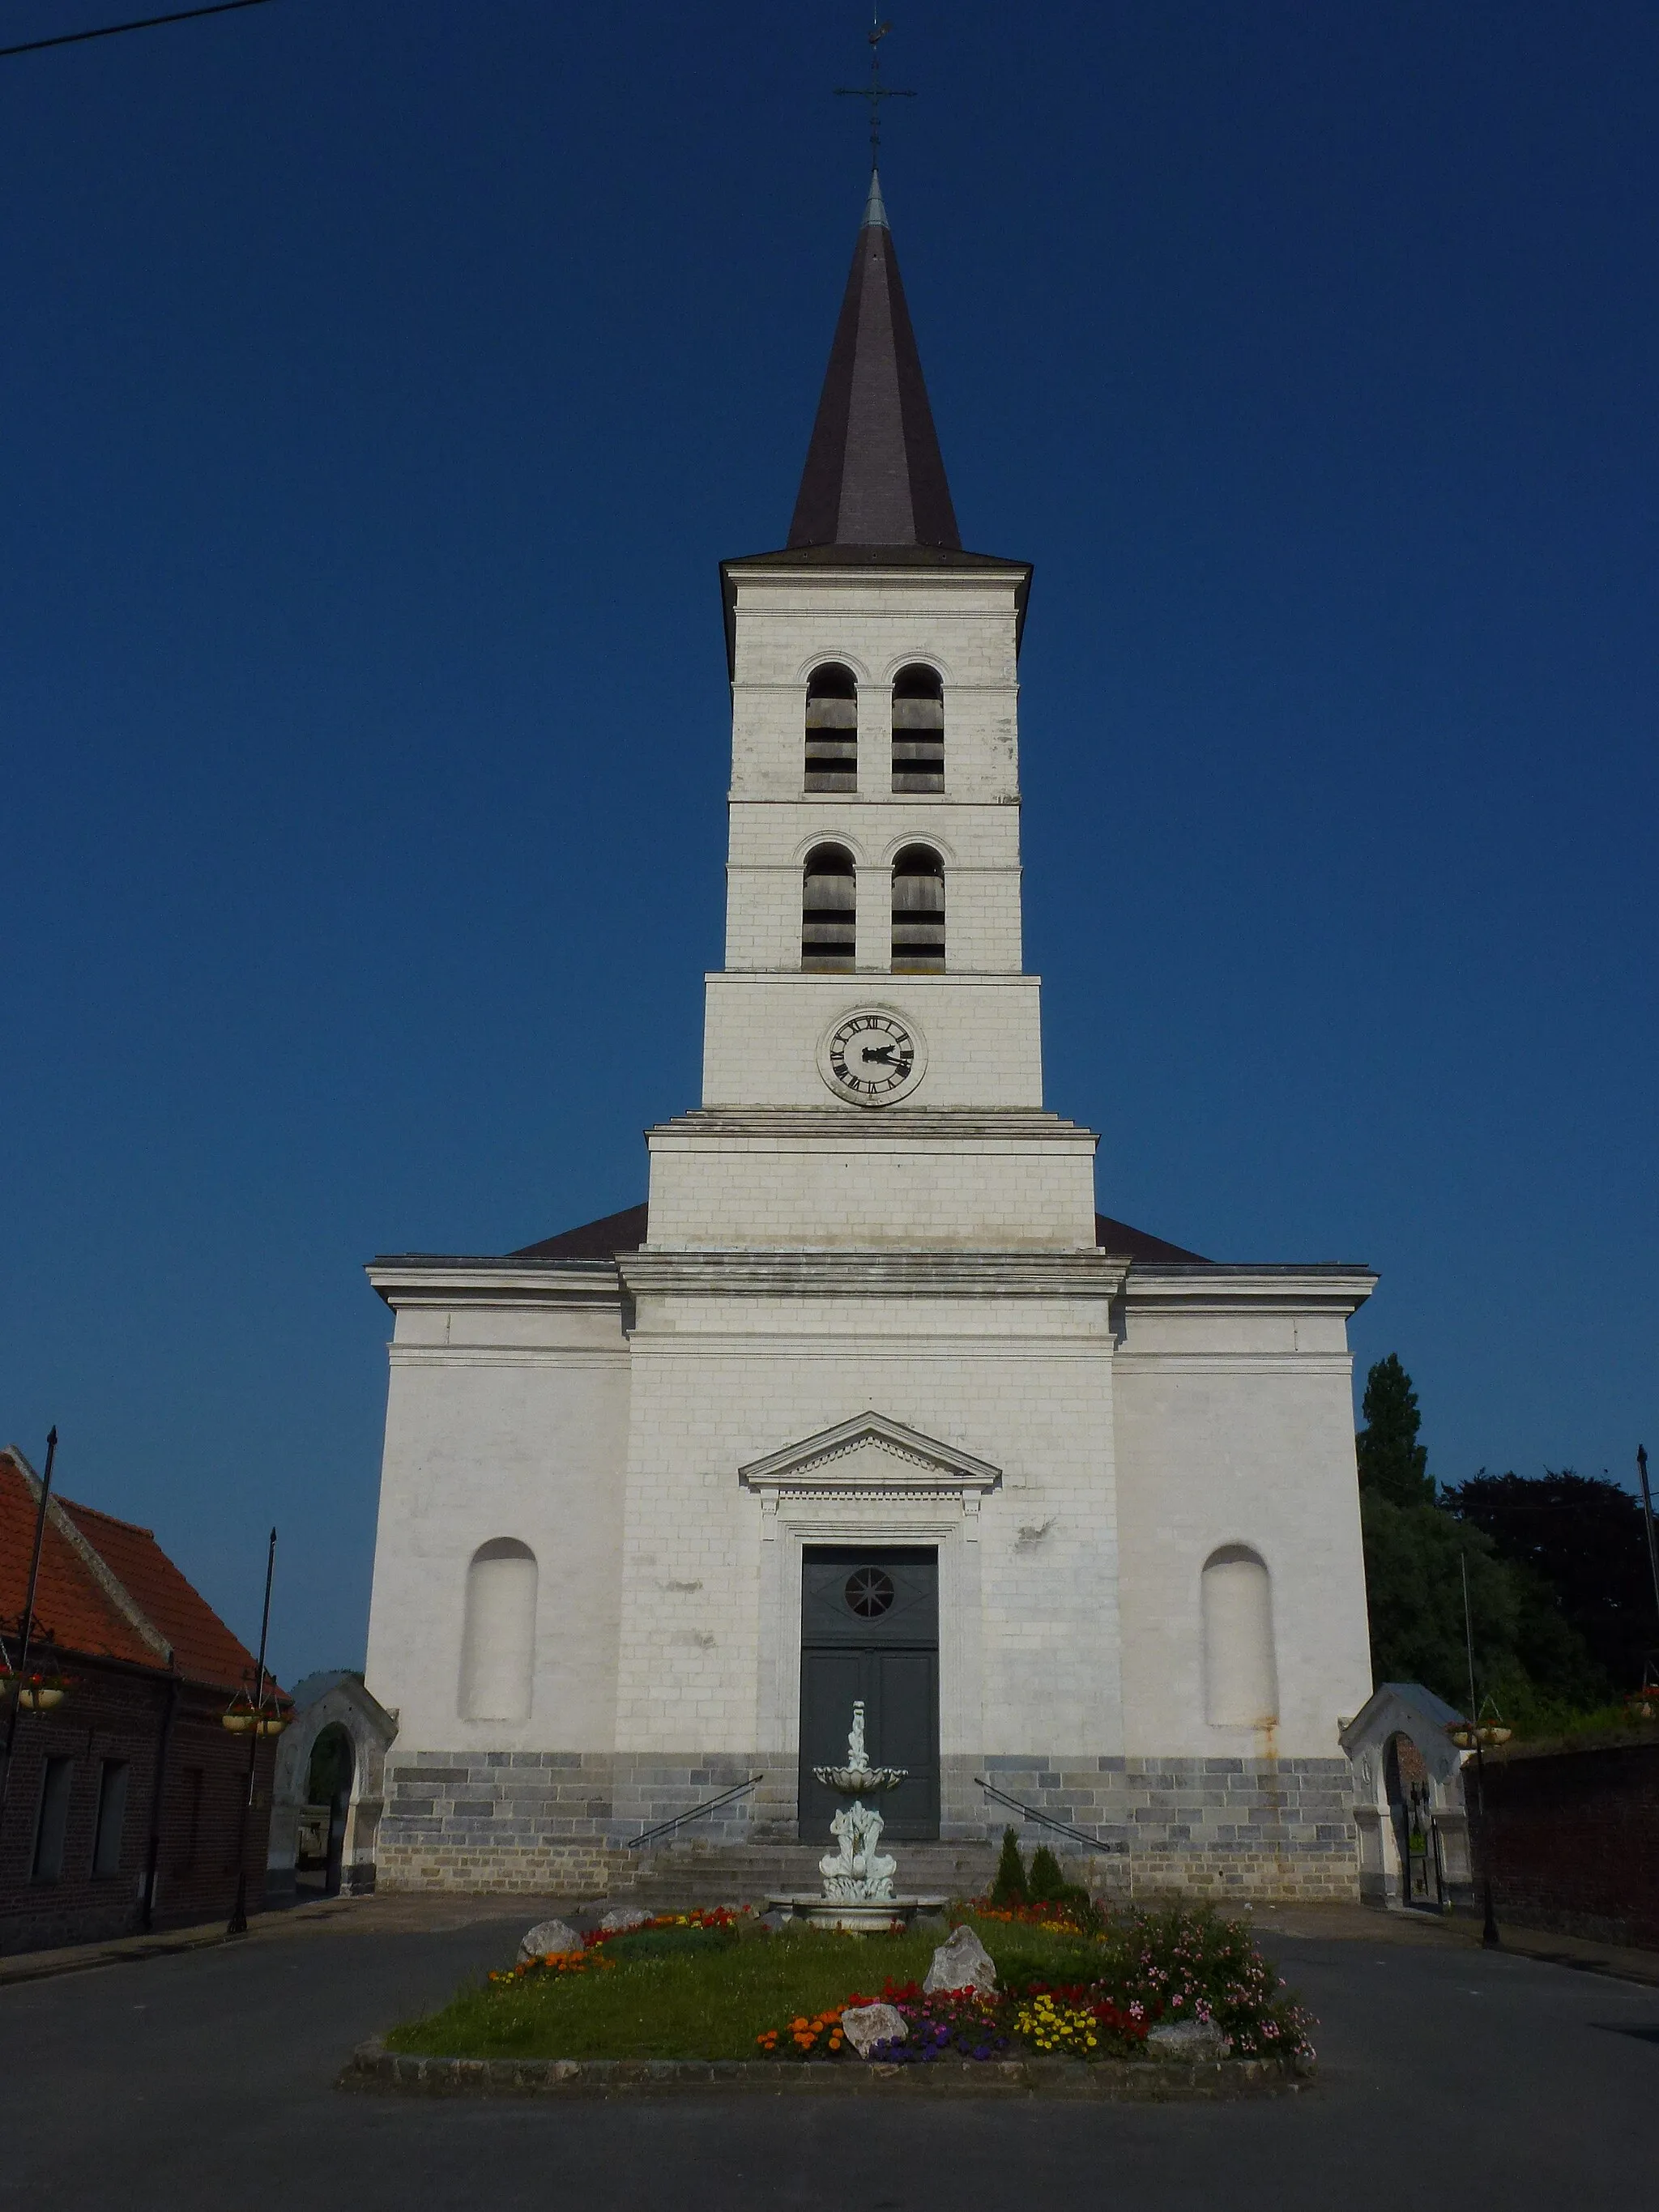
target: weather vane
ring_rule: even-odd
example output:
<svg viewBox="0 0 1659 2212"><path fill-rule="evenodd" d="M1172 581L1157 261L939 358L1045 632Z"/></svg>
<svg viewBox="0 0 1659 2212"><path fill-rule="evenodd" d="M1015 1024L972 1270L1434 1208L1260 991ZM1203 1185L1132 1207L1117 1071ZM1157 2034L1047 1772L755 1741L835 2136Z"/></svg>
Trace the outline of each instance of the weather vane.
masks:
<svg viewBox="0 0 1659 2212"><path fill-rule="evenodd" d="M871 52L871 71L868 87L836 88L837 95L863 99L869 103L871 145L872 169L878 167L881 102L889 97L916 97L915 91L883 85L879 76L879 46L892 27L890 22L880 22L872 16L872 26L866 35Z"/></svg>

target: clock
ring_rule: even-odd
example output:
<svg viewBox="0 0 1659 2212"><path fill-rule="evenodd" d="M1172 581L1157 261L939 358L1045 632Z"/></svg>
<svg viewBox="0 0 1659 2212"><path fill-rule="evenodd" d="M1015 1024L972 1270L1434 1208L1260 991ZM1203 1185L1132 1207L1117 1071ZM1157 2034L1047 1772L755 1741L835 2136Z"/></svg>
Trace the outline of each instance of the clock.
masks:
<svg viewBox="0 0 1659 2212"><path fill-rule="evenodd" d="M818 1070L830 1090L844 1100L870 1108L889 1105L909 1094L920 1082L927 1065L925 1042L913 1019L884 1006L869 1006L846 1013L820 1041Z"/></svg>

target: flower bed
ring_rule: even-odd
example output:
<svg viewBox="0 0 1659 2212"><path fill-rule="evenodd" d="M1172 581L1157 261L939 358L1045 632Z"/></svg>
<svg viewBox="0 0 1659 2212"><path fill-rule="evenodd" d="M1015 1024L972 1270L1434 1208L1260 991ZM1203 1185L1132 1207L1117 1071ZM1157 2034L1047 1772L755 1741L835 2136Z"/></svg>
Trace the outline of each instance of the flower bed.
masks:
<svg viewBox="0 0 1659 2212"><path fill-rule="evenodd" d="M1103 1922L1091 1932L1063 1907L953 1907L951 1920L972 1925L997 1966L996 1990L923 1993L935 1939L907 1931L864 1937L796 1926L770 1934L750 1914L721 1911L658 1916L645 1925L587 1937L580 1948L529 1961L462 1992L445 2011L391 2033L390 2052L468 2059L732 2060L845 2068L862 2066L842 2027L844 2011L872 2002L893 2004L906 2029L870 2051L884 2067L1021 2062L1030 2058L1149 2063L1148 2032L1175 2021L1214 2024L1237 2058L1302 2063L1311 2057L1307 2021L1255 1948L1248 1930L1208 1912L1179 1909Z"/></svg>

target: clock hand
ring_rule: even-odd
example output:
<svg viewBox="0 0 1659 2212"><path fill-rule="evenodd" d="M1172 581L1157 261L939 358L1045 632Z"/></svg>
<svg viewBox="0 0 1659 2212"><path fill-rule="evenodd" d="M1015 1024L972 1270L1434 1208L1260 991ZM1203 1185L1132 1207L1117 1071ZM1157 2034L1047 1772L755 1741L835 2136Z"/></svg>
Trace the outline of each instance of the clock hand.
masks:
<svg viewBox="0 0 1659 2212"><path fill-rule="evenodd" d="M879 1047L865 1047L861 1048L862 1060L866 1064L871 1062L890 1063L895 1048L894 1045L889 1044Z"/></svg>

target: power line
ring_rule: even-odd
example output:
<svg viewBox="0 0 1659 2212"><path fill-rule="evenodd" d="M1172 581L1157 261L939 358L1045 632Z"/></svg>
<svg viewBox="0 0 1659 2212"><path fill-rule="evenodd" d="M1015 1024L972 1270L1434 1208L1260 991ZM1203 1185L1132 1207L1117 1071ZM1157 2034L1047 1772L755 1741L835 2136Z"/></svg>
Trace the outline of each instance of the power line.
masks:
<svg viewBox="0 0 1659 2212"><path fill-rule="evenodd" d="M199 6L171 13L27 42L0 48L0 58L86 41L264 4L268 0L216 0L216 4Z"/></svg>

